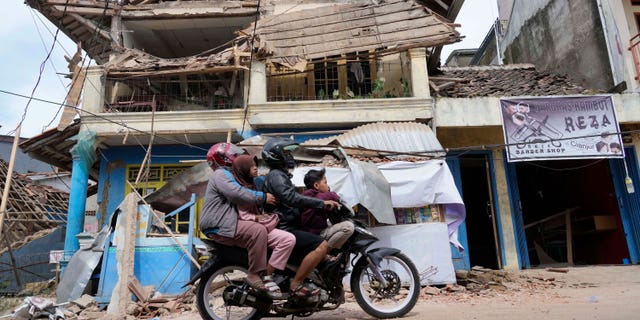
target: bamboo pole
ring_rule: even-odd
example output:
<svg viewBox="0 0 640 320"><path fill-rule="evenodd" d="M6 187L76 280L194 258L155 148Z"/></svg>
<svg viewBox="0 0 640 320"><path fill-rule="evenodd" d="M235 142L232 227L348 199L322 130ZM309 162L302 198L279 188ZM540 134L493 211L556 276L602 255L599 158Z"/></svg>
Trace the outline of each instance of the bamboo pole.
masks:
<svg viewBox="0 0 640 320"><path fill-rule="evenodd" d="M4 220L8 199L13 170L19 139L20 139L21 123L19 123L15 131L14 139L8 166L6 179L2 197L0 205L0 232L4 234L3 224L4 226Z"/></svg>
<svg viewBox="0 0 640 320"><path fill-rule="evenodd" d="M197 260L192 256L190 251L185 248L183 244L176 237L170 228L164 223L164 219L160 218L156 212L152 209L153 210L149 210L154 216L160 224L168 233L175 242L198 269L202 268L201 267ZM131 182L127 180L126 182L129 184L132 190L143 203L151 208L151 207L145 200L137 191Z"/></svg>

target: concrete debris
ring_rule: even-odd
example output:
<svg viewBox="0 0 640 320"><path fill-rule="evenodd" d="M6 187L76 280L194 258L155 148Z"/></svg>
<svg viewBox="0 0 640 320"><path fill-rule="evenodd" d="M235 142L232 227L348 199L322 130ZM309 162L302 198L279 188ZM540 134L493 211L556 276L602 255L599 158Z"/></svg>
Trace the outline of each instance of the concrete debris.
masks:
<svg viewBox="0 0 640 320"><path fill-rule="evenodd" d="M81 308L82 309L87 309L94 306L98 306L95 300L92 296L85 294L79 298L75 300L72 301L73 304Z"/></svg>
<svg viewBox="0 0 640 320"><path fill-rule="evenodd" d="M163 296L153 292L153 287L148 286L144 287L142 295L148 297L147 299L140 299L136 302L132 302L127 305L126 310L127 315L136 317L137 318L153 318L159 316L166 315L170 313L179 313L192 310L195 297L193 290L189 290L182 294L177 296Z"/></svg>
<svg viewBox="0 0 640 320"><path fill-rule="evenodd" d="M423 288L421 292L421 295L437 295L441 293L441 289L435 287L429 286L427 286Z"/></svg>
<svg viewBox="0 0 640 320"><path fill-rule="evenodd" d="M22 305L18 306L12 313L12 318L20 320L35 319L41 317L48 317L53 320L66 319L62 306L63 304L54 304L53 300L41 297L26 297Z"/></svg>
<svg viewBox="0 0 640 320"><path fill-rule="evenodd" d="M514 301L522 297L529 296L538 291L564 284L553 277L534 275L517 274L504 270L493 270L479 266L475 266L468 271L464 270L456 270L457 284L449 284L445 286L430 286L426 287L421 290L421 298L441 302L462 302L466 301L473 302L479 302L486 298L496 297L497 296L504 297L505 300Z"/></svg>

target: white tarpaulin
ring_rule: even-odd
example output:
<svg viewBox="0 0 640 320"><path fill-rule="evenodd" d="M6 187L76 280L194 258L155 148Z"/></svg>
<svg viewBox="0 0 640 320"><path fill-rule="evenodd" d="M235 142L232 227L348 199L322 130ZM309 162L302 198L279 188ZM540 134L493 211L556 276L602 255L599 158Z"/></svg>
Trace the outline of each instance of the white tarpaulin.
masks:
<svg viewBox="0 0 640 320"><path fill-rule="evenodd" d="M392 204L394 208L411 208L425 206L431 204L463 203L462 199L457 189L452 175L445 161L439 160L432 160L421 162L408 162L396 161L378 165L379 169L385 177L391 186L391 190Z"/></svg>
<svg viewBox="0 0 640 320"><path fill-rule="evenodd" d="M419 207L434 204L446 204L451 203L464 204L457 189L452 175L445 161L439 160L431 160L420 162L410 162L396 161L383 164L377 166L390 185L392 207L397 208L408 208ZM338 193L350 205L359 204L357 190L351 170L347 168L340 168L326 167L326 173L327 181L333 191ZM321 167L299 167L294 170L292 180L295 186L304 187L303 177L310 169L321 169Z"/></svg>
<svg viewBox="0 0 640 320"><path fill-rule="evenodd" d="M420 162L412 162L396 161L383 164L376 166L390 186L392 208L409 208L420 207L433 204L444 204L445 219L449 228L449 239L459 250L463 250L457 238L457 227L462 223L465 217L465 212L462 199L457 189L452 175L445 161L439 160L431 160ZM327 167L326 172L327 180L333 191L338 193L347 204L351 206L361 203L363 196L358 194L359 190L370 190L362 187L365 182L360 182L349 168L337 168ZM321 169L317 167L301 167L294 169L292 181L297 186L304 186L303 179L306 172L311 169ZM356 184L361 186L357 189ZM378 216L374 214L381 223Z"/></svg>

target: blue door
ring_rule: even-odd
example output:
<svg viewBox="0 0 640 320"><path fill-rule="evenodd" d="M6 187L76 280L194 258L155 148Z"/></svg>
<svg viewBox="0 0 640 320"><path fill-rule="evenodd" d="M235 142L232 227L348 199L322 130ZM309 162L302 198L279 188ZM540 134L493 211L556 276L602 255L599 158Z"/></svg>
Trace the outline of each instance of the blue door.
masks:
<svg viewBox="0 0 640 320"><path fill-rule="evenodd" d="M610 169L617 198L631 262L635 264L639 263L640 255L640 180L637 155L633 147L627 147L625 150L625 161L618 159L609 160ZM626 161L629 176L632 180L635 191L634 193L629 193L625 181L626 176L625 165Z"/></svg>
<svg viewBox="0 0 640 320"><path fill-rule="evenodd" d="M454 268L456 270L470 270L470 265L469 256L465 250L465 252L461 252L451 244L451 251ZM454 178L456 186L461 196L462 196L462 184L460 167L459 158L448 158L446 161ZM466 222L463 222L458 229L458 236L460 244L468 251L468 242L467 237Z"/></svg>
<svg viewBox="0 0 640 320"><path fill-rule="evenodd" d="M512 217L513 224L518 254L518 261L520 269L530 268L529 254L523 220L522 208L519 191L516 169L516 165L513 163L508 163L506 155L503 157L506 174Z"/></svg>

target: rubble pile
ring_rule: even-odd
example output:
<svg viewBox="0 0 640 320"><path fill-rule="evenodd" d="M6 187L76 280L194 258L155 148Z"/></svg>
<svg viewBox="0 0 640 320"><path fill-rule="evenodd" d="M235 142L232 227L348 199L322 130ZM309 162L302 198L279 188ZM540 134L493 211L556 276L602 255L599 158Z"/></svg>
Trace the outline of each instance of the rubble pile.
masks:
<svg viewBox="0 0 640 320"><path fill-rule="evenodd" d="M155 288L151 286L142 287L136 282L129 283L129 290L137 297L137 302L132 302L128 304L126 311L127 315L133 316L138 319L145 319L157 317L173 313L180 313L186 311L191 311L195 298L195 294L192 289L186 291L182 294L177 296L163 296L155 292Z"/></svg>
<svg viewBox="0 0 640 320"><path fill-rule="evenodd" d="M566 286L564 282L556 279L553 275L531 275L520 273L514 273L509 271L488 269L480 266L474 266L470 271L460 270L456 271L457 284L449 285L442 287L428 286L423 288L421 292L421 298L424 300L433 300L439 302L449 302L453 303L460 302L479 302L486 298L503 298L507 301L517 302L518 300L533 296L541 296L542 300L549 299L554 299L558 298L557 294L551 293L545 294L546 289Z"/></svg>

